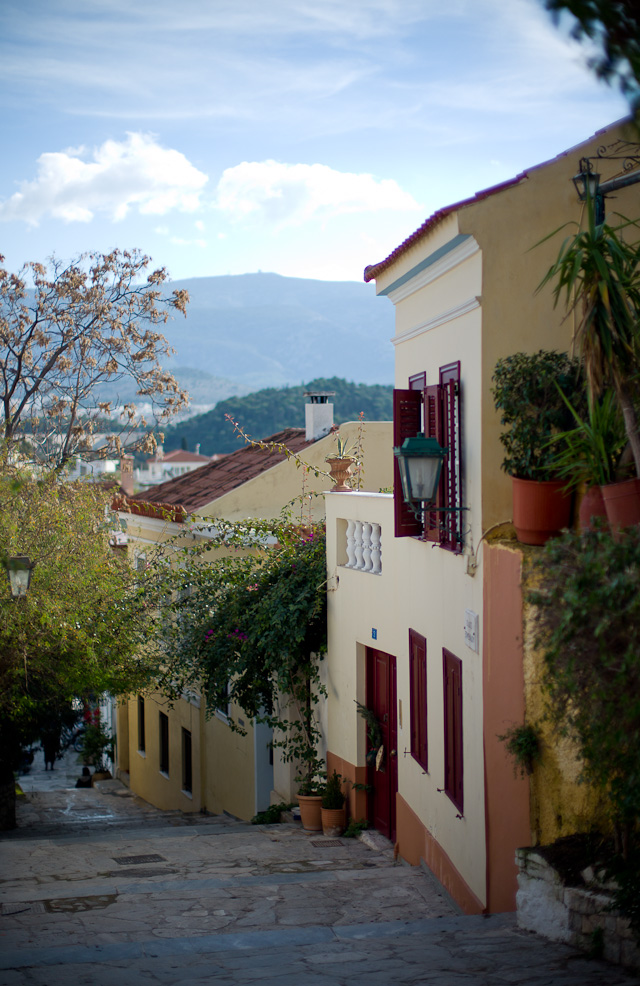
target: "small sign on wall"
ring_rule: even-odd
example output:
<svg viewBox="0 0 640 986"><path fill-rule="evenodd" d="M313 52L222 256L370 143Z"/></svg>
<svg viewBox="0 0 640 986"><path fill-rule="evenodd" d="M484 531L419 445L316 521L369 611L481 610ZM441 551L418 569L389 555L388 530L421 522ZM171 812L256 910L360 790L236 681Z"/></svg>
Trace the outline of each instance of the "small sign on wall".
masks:
<svg viewBox="0 0 640 986"><path fill-rule="evenodd" d="M479 653L479 618L477 613L467 608L464 614L464 636L466 645L475 653Z"/></svg>
<svg viewBox="0 0 640 986"><path fill-rule="evenodd" d="M376 640L377 638L377 632L378 632L376 628L372 628L371 632L371 636L373 640Z"/></svg>

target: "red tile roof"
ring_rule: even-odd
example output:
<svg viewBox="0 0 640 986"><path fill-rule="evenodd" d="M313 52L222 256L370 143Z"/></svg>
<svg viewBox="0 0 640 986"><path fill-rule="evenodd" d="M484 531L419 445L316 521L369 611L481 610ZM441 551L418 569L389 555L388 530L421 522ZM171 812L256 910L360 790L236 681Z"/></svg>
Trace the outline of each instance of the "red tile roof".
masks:
<svg viewBox="0 0 640 986"><path fill-rule="evenodd" d="M146 503L154 504L163 511L180 506L187 513L194 512L271 468L286 458L285 451L267 450L248 445L198 469L155 486L128 499L127 504L133 507L133 512L147 512L141 505ZM305 430L301 428L288 428L267 438L263 442L284 446L294 453L316 443L305 439Z"/></svg>
<svg viewBox="0 0 640 986"><path fill-rule="evenodd" d="M155 462L166 461L176 463L204 463L210 461L210 457L180 449L176 449L164 454L162 458L155 456L150 460Z"/></svg>
<svg viewBox="0 0 640 986"><path fill-rule="evenodd" d="M514 178L477 193L471 197L441 209L432 214L419 228L397 247L392 252L389 256L377 264L369 265L364 269L364 281L368 282L374 279L381 273L390 266L425 235L451 214L465 207L474 204L517 184L527 176L529 172L524 172Z"/></svg>

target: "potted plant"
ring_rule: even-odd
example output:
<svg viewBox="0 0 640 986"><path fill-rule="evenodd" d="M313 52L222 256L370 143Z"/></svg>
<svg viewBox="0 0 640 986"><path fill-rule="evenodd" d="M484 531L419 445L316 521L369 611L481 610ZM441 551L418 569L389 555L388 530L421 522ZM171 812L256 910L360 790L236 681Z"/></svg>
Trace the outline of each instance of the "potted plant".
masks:
<svg viewBox="0 0 640 986"><path fill-rule="evenodd" d="M583 529L589 527L593 517L607 517L601 488L613 482L627 442L623 423L613 391L608 390L598 399L588 398L588 413L586 419L582 419L573 406L567 401L575 423L575 427L554 437L552 444L554 451L552 467L559 477L565 481L567 490L583 490L579 508L579 526Z"/></svg>
<svg viewBox="0 0 640 986"><path fill-rule="evenodd" d="M624 219L616 226L596 222L593 202L587 201L587 226L565 240L554 263L547 272L540 286L553 282L554 304L563 301L569 313L577 313L575 337L578 351L582 359L591 400L595 400L608 387L614 392L623 420L635 467L636 476L621 483L604 484L603 494L610 524L614 527L640 523L640 432L636 408L639 396L638 363L640 340L640 238L633 239L639 223Z"/></svg>
<svg viewBox="0 0 640 986"><path fill-rule="evenodd" d="M306 831L317 832L322 831L322 820L321 813L324 788L324 762L316 758L315 748L310 744L305 751L299 745L297 751L303 773L295 778L298 784L298 802L300 810L300 816L303 827Z"/></svg>
<svg viewBox="0 0 640 986"><path fill-rule="evenodd" d="M327 836L340 836L344 830L346 822L346 810L345 806L346 798L342 788L342 776L335 771L328 777L322 797L321 817L323 834Z"/></svg>
<svg viewBox="0 0 640 986"><path fill-rule="evenodd" d="M571 496L564 489L566 483L553 472L554 453L551 442L554 435L569 430L574 422L565 398L582 413L584 401L584 385L579 361L565 353L541 350L534 354L520 352L498 360L493 375L493 392L495 408L501 412L501 424L505 427L500 437L506 453L501 467L513 478L513 521L519 541L527 544L540 545L570 524Z"/></svg>
<svg viewBox="0 0 640 986"><path fill-rule="evenodd" d="M91 765L95 768L92 780L108 779L112 777L107 761L113 759L114 751L114 739L106 732L102 722L88 724L84 733L82 747L82 758L85 765Z"/></svg>
<svg viewBox="0 0 640 986"><path fill-rule="evenodd" d="M333 491L341 491L339 492L352 491L347 481L351 474L351 468L357 462L357 458L360 442L348 446L345 440L340 438L339 433L335 432L335 437L337 445L336 451L326 456L325 460L329 466L331 478L336 482Z"/></svg>

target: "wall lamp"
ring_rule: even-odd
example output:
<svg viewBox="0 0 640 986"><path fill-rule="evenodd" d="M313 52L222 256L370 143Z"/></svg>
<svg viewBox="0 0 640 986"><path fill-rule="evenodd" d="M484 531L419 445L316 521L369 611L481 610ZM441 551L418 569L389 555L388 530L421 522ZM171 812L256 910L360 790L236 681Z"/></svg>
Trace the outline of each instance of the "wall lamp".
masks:
<svg viewBox="0 0 640 986"><path fill-rule="evenodd" d="M422 432L417 435L407 438L401 447L394 447L394 454L398 462L404 500L409 506L417 518L421 519L425 506L434 503L437 496L443 460L447 457L448 449L442 448L435 437L426 438Z"/></svg>
<svg viewBox="0 0 640 986"><path fill-rule="evenodd" d="M591 161L587 158L581 158L579 164L579 171L572 179L581 202L594 202L594 216L596 225L603 224L605 217L605 196L600 186L600 175L594 171Z"/></svg>

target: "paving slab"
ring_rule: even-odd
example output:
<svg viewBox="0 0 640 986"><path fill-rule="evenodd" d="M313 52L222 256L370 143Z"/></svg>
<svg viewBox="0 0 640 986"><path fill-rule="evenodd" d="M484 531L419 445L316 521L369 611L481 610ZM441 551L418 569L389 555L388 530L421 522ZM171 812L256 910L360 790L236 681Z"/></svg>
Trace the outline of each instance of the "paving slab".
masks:
<svg viewBox="0 0 640 986"><path fill-rule="evenodd" d="M353 986L382 984L448 986L520 986L527 983L554 986L623 986L638 981L617 967L587 960L583 954L517 929L514 916L464 917L429 872L394 861L392 845L374 832L366 840L330 839L305 833L298 824L254 826L227 817L158 812L117 781L101 782L93 789L74 789L74 766L39 784L36 769L18 806L18 829L0 837L0 986L85 986L154 986L268 984L293 980L297 986Z"/></svg>

